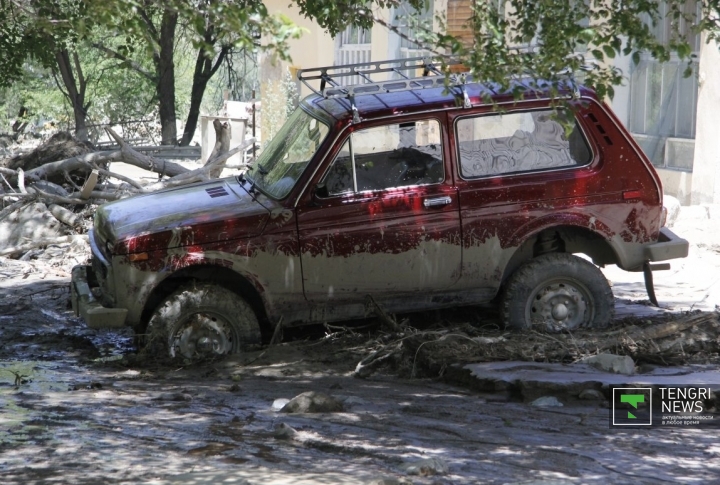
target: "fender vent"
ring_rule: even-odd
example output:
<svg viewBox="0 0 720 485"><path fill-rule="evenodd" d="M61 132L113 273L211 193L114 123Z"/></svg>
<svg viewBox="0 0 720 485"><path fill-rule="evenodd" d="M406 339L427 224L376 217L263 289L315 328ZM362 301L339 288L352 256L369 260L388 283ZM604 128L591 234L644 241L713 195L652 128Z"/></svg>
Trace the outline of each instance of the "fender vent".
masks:
<svg viewBox="0 0 720 485"><path fill-rule="evenodd" d="M217 187L210 188L205 190L209 195L212 198L220 197L229 195L228 193L223 186L219 186Z"/></svg>

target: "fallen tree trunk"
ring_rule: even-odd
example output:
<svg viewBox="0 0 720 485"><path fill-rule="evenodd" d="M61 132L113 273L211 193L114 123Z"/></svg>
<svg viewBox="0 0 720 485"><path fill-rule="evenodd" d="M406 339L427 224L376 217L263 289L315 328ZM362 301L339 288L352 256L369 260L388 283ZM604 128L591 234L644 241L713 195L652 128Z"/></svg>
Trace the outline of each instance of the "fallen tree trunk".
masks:
<svg viewBox="0 0 720 485"><path fill-rule="evenodd" d="M56 204L51 204L47 207L52 215L61 222L75 229L81 227L84 220L82 216L71 211L63 207Z"/></svg>
<svg viewBox="0 0 720 485"><path fill-rule="evenodd" d="M122 154L119 150L112 152L95 152L66 159L48 163L29 171L25 172L25 181L35 181L46 180L54 178L58 173L67 174L77 171L83 171L84 174L88 174L95 168L93 165L103 164L114 161L122 161Z"/></svg>
<svg viewBox="0 0 720 485"><path fill-rule="evenodd" d="M225 163L227 159L231 157L235 154L245 149L256 141L252 138L247 140L242 144L235 148L227 152L220 155L207 163L202 167L160 182L150 185L144 187L142 192L146 193L168 188L174 187L202 181L207 181L213 178L209 175L219 165Z"/></svg>
<svg viewBox="0 0 720 485"><path fill-rule="evenodd" d="M178 164L161 159L142 154L138 152L125 142L126 141L110 128L106 128L107 133L121 146L121 161L159 174L163 176L173 177L181 174L188 173L190 170Z"/></svg>

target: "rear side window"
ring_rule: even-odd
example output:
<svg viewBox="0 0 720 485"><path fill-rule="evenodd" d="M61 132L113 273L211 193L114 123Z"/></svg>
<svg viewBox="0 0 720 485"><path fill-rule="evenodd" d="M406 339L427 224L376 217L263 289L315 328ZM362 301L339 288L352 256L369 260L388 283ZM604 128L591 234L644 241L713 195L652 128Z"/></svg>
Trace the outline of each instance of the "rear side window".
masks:
<svg viewBox="0 0 720 485"><path fill-rule="evenodd" d="M590 163L592 158L589 146L573 115L565 111L555 112L551 110L497 114L459 119L456 124L460 169L463 178L470 178L580 166ZM565 134L567 125L573 127L569 135Z"/></svg>

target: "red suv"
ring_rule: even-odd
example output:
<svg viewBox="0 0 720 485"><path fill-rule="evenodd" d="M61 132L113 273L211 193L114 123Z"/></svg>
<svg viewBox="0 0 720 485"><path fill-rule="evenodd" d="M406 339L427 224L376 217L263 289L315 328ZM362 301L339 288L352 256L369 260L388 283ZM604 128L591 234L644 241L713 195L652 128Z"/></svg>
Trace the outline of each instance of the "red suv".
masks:
<svg viewBox="0 0 720 485"><path fill-rule="evenodd" d="M133 326L139 333L163 336L171 355L196 356L231 353L260 340L262 327L366 318L378 305L388 312L407 312L490 302L499 296L502 321L510 328L570 329L585 326L603 327L613 320L614 302L610 286L597 266L615 264L628 271L644 271L652 299L652 270L669 266L650 263L687 256L688 244L665 227L661 183L650 162L614 114L591 90L569 84L560 93L564 109L536 82L517 82L512 89L526 92L522 101L485 83L447 82L442 72L426 58L300 71L298 78L316 91L305 99L246 174L113 202L98 208L91 236L93 265L75 267L72 279L74 309L92 327ZM341 81L351 76L386 79L344 88ZM426 76L409 79L398 76L423 69Z"/></svg>

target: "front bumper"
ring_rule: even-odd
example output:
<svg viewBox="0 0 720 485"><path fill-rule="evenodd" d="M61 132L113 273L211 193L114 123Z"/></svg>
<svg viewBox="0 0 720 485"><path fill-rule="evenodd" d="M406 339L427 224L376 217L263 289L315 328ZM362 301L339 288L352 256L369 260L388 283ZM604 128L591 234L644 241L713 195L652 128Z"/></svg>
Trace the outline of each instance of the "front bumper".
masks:
<svg viewBox="0 0 720 485"><path fill-rule="evenodd" d="M79 265L72 268L71 289L71 296L72 308L76 316L82 317L90 328L119 328L125 326L128 310L123 308L107 308L103 306L96 299L92 292L88 276L93 270L91 266L87 265Z"/></svg>
<svg viewBox="0 0 720 485"><path fill-rule="evenodd" d="M666 227L661 227L658 242L649 245L645 247L645 257L646 261L663 261L687 257L689 249L689 245L688 241L678 236Z"/></svg>

